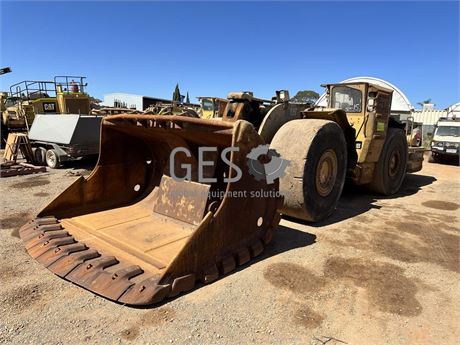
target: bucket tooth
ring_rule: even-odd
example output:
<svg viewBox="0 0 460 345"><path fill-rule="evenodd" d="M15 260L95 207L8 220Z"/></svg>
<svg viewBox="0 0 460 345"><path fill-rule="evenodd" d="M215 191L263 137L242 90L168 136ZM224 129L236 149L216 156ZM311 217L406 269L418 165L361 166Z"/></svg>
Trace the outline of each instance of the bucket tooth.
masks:
<svg viewBox="0 0 460 345"><path fill-rule="evenodd" d="M239 266L243 265L248 262L249 262L251 258L249 250L247 248L243 248L239 250L237 254L237 262Z"/></svg>
<svg viewBox="0 0 460 345"><path fill-rule="evenodd" d="M68 231L62 230L55 230L57 231L42 232L35 234L35 236L31 238L27 241L25 246L27 250L39 244L50 240L55 238L59 238L68 237L69 235Z"/></svg>
<svg viewBox="0 0 460 345"><path fill-rule="evenodd" d="M171 290L171 284L159 284L159 277L151 277L130 287L118 300L119 302L131 305L150 305L158 303L162 301L170 294Z"/></svg>
<svg viewBox="0 0 460 345"><path fill-rule="evenodd" d="M103 273L104 269L111 266L117 265L119 262L115 257L111 256L102 256L97 258L88 260L84 264L79 266L67 275L65 278L79 285L89 289L93 280L95 280L99 275Z"/></svg>
<svg viewBox="0 0 460 345"><path fill-rule="evenodd" d="M75 239L71 236L66 236L68 237L59 238L55 238L41 242L29 249L28 248L28 253L35 259L42 255L46 252L49 251L53 251L60 246L75 243Z"/></svg>
<svg viewBox="0 0 460 345"><path fill-rule="evenodd" d="M219 275L219 272L217 267L215 264L211 266L204 271L203 280L204 283L207 284L212 282L218 279Z"/></svg>
<svg viewBox="0 0 460 345"><path fill-rule="evenodd" d="M256 257L262 253L264 248L262 243L261 241L257 241L253 243L250 248L252 257Z"/></svg>
<svg viewBox="0 0 460 345"><path fill-rule="evenodd" d="M88 249L83 251L73 252L66 256L60 258L51 264L47 268L60 277L64 277L68 274L74 269L85 262L85 261L99 257L100 255L96 250L92 249Z"/></svg>
<svg viewBox="0 0 460 345"><path fill-rule="evenodd" d="M131 278L142 274L145 272L138 266L130 266L118 270L113 273L104 271L88 284L88 288L92 291L113 300L117 300L126 290L134 284L130 279Z"/></svg>
<svg viewBox="0 0 460 345"><path fill-rule="evenodd" d="M232 271L236 268L236 264L235 260L232 256L228 256L222 260L221 266L222 268L222 274L224 275Z"/></svg>
<svg viewBox="0 0 460 345"><path fill-rule="evenodd" d="M82 251L88 249L85 244L76 242L71 244L59 246L53 250L49 250L35 259L46 267L47 267L53 263L61 258L66 256L70 254L70 253Z"/></svg>
<svg viewBox="0 0 460 345"><path fill-rule="evenodd" d="M62 226L59 224L51 224L47 225L37 225L30 229L25 231L21 236L22 240L26 242L27 242L34 237L39 234L42 233L50 232L51 231L62 230Z"/></svg>
<svg viewBox="0 0 460 345"><path fill-rule="evenodd" d="M183 292L186 292L193 289L195 282L196 279L194 274L190 274L185 276L184 276L174 279L169 296L169 297L173 297L178 295Z"/></svg>

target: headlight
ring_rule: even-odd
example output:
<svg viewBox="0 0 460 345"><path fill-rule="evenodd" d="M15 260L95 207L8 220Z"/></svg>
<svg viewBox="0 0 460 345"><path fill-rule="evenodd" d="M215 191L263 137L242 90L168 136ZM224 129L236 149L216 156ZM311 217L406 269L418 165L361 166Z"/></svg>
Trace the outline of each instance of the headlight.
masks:
<svg viewBox="0 0 460 345"><path fill-rule="evenodd" d="M454 146L455 148L459 148L460 144L459 143L455 143Z"/></svg>

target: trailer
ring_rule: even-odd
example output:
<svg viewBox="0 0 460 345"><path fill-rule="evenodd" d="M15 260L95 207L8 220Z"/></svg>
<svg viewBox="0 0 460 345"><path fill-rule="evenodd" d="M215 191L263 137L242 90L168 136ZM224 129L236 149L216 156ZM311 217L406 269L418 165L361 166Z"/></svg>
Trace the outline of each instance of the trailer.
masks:
<svg viewBox="0 0 460 345"><path fill-rule="evenodd" d="M100 128L102 116L92 115L67 114L63 115L57 114L37 114L29 132L29 138L34 154L35 163L43 165L47 165L51 168L58 168L63 162L75 160L90 156L97 156L99 152Z"/></svg>

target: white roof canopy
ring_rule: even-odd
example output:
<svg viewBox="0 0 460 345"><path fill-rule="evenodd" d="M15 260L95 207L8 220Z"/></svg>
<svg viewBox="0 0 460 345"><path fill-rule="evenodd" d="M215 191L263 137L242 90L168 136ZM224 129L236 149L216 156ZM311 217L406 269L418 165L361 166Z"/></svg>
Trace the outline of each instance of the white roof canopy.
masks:
<svg viewBox="0 0 460 345"><path fill-rule="evenodd" d="M414 108L409 101L405 94L398 88L394 85L387 81L378 78L370 77L354 77L342 81L342 83L361 82L376 84L383 87L388 88L393 90L393 96L392 100L391 109L392 113L402 112L407 113L412 112ZM317 105L322 106L327 106L326 94L323 94L317 102Z"/></svg>

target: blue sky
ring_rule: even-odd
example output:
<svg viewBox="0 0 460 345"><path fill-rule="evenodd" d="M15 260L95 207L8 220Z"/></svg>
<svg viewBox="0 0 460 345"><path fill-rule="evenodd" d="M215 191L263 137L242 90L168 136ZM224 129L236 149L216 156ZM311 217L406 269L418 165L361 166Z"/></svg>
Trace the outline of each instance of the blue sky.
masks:
<svg viewBox="0 0 460 345"><path fill-rule="evenodd" d="M386 79L402 89L413 104L431 97L440 109L459 101L459 2L295 2L291 3L271 2L233 3L191 2L180 3L147 2L1 2L1 66L12 66L13 73L1 77L1 88L6 89L10 84L27 79L51 79L55 75L71 74L88 76L88 91L99 98L109 92L128 92L170 98L177 81L183 94L189 90L191 98L201 95L225 96L228 92L238 90L253 90L259 97L270 97L276 89L288 89L293 94L300 89L311 89L322 92L321 83L340 81L349 77L367 75Z"/></svg>

